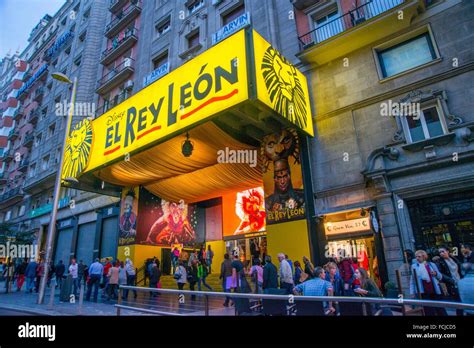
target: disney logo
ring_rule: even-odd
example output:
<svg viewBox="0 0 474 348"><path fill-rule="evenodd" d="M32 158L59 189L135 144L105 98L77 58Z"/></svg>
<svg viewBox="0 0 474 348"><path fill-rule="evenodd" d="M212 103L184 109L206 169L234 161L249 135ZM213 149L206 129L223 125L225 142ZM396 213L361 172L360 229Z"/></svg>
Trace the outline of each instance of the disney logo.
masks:
<svg viewBox="0 0 474 348"><path fill-rule="evenodd" d="M121 120L124 114L124 112L120 112L122 113L115 113L111 115L107 116L107 123L106 121L107 126L111 125L111 124Z"/></svg>

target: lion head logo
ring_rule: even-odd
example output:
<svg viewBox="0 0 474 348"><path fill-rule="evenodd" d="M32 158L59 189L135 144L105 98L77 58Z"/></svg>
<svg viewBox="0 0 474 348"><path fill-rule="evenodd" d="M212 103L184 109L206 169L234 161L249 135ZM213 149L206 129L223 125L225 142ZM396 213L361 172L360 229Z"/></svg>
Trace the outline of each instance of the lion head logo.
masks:
<svg viewBox="0 0 474 348"><path fill-rule="evenodd" d="M91 122L87 119L85 119L74 126L67 141L64 155L63 178L72 177L76 178L83 170L87 165L89 160L92 142L92 127Z"/></svg>
<svg viewBox="0 0 474 348"><path fill-rule="evenodd" d="M306 105L302 85L297 75L296 68L284 57L276 50L270 46L265 52L261 65L262 73L270 99L273 104L276 111L291 122L303 129L307 127L306 112Z"/></svg>

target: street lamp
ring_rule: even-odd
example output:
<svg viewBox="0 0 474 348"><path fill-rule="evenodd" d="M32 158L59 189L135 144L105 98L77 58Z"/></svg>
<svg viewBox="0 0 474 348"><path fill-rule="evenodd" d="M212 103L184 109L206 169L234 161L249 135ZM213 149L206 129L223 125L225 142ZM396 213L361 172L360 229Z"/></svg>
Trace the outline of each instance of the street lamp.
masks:
<svg viewBox="0 0 474 348"><path fill-rule="evenodd" d="M67 117L66 127L63 140L61 154L59 162L59 170L57 171L54 189L52 210L48 229L46 247L46 253L44 263L44 271L40 283L38 295L38 305L43 303L49 268L51 261L53 249L53 244L56 231L56 223L58 206L61 188L61 180L65 147L70 131L72 117L74 109L77 85L77 77L75 77L73 82L63 73L56 72L51 74L51 77L61 82L73 85L71 97L71 101L69 111Z"/></svg>

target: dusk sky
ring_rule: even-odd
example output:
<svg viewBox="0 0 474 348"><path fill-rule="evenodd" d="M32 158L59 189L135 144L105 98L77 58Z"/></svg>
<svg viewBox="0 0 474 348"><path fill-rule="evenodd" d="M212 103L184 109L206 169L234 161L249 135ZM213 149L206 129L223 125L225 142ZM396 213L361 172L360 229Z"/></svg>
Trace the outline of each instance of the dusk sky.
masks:
<svg viewBox="0 0 474 348"><path fill-rule="evenodd" d="M13 54L18 48L20 52L28 45L27 40L32 29L45 14L54 15L59 8L65 3L65 0L0 0L0 60L9 52Z"/></svg>

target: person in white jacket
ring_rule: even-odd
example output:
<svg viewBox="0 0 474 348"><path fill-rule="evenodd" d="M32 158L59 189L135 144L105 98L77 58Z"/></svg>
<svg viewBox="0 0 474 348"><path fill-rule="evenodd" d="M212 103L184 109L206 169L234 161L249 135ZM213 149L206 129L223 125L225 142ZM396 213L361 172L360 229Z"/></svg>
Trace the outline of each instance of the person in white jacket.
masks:
<svg viewBox="0 0 474 348"><path fill-rule="evenodd" d="M410 280L410 294L414 295L420 294L422 299L427 300L441 300L441 290L438 282L442 279L442 275L435 263L429 262L427 253L423 250L419 250L415 252L416 261L411 265L412 273ZM424 307L425 315L434 315L443 316L447 315L445 308L426 306Z"/></svg>

